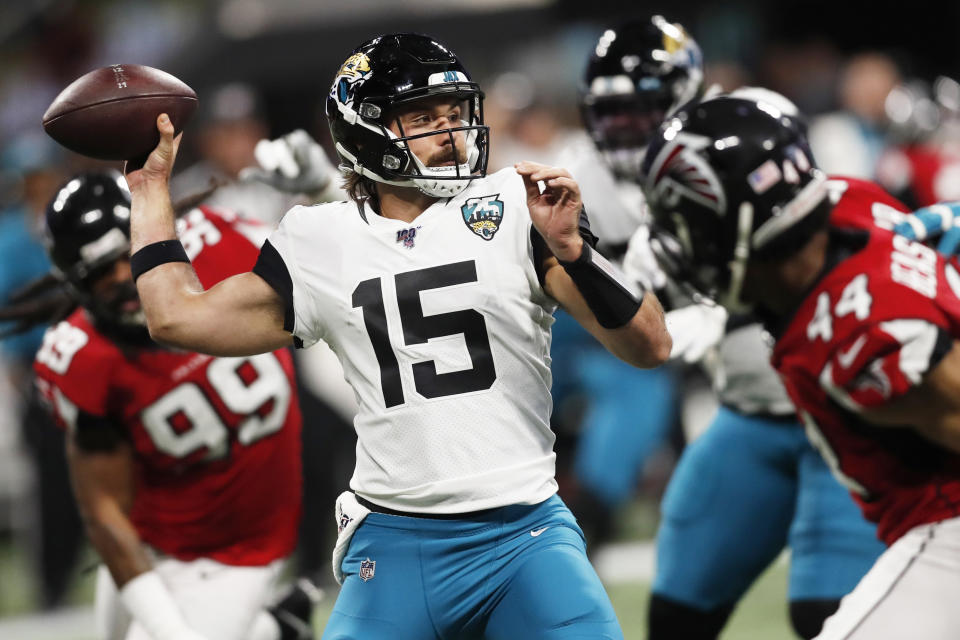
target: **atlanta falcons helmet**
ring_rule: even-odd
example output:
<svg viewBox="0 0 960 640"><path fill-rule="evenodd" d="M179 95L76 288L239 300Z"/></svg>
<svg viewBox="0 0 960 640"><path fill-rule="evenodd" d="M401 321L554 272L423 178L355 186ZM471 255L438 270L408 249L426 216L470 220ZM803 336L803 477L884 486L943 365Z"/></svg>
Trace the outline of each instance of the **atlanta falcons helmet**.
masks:
<svg viewBox="0 0 960 640"><path fill-rule="evenodd" d="M415 187L433 197L451 197L464 189L472 179L485 176L489 149L489 129L483 122L482 102L484 95L455 54L430 36L406 33L379 36L361 45L348 57L337 73L327 98L326 111L342 170L351 171L377 182L400 186ZM408 137L400 126L398 136L388 127L396 109L415 101L433 96L448 96L462 102L460 126ZM465 161L448 166L427 167L409 148L408 141L431 135L447 135L455 147L455 138L464 138L466 146Z"/></svg>
<svg viewBox="0 0 960 640"><path fill-rule="evenodd" d="M54 267L75 292L80 302L93 316L98 326L114 336L132 340L149 339L142 310L127 311L128 302L138 298L132 279L128 285L120 285L105 296L94 295L92 290L94 283L111 269L117 260L129 254L129 223L131 200L125 179L119 172L112 170L82 173L74 176L62 185L48 205L45 218L45 241Z"/></svg>
<svg viewBox="0 0 960 640"><path fill-rule="evenodd" d="M749 311L751 307L740 298L748 260L755 258L763 260L786 258L802 246L825 224L830 209L825 176L815 165L800 118L783 111L784 104L764 100L762 95L749 99L724 95L687 106L665 122L651 142L643 162L639 178L653 213L653 249L667 274L735 312Z"/></svg>
<svg viewBox="0 0 960 640"><path fill-rule="evenodd" d="M621 179L633 179L650 138L668 115L701 95L703 82L702 55L698 46L681 25L669 22L661 16L656 15L649 19L629 21L602 34L587 64L580 90L581 113L584 125L609 166Z"/></svg>

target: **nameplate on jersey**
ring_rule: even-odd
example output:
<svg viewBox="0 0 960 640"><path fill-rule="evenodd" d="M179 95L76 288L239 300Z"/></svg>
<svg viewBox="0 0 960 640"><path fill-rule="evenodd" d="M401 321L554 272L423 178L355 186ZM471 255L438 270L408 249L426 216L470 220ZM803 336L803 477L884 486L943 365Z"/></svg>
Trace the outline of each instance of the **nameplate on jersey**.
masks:
<svg viewBox="0 0 960 640"><path fill-rule="evenodd" d="M462 206L461 210L464 221L468 228L474 233L485 240L491 240L500 227L504 212L504 203L499 198L499 194L468 198Z"/></svg>

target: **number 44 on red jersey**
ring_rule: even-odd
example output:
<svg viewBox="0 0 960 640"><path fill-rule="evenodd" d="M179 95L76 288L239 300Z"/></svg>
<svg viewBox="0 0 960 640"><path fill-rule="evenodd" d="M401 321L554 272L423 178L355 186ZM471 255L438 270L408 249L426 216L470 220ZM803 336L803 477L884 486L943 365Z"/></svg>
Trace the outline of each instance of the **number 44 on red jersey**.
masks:
<svg viewBox="0 0 960 640"><path fill-rule="evenodd" d="M860 417L864 409L881 407L921 382L923 376L939 362L960 332L960 276L955 263L949 262L930 248L895 235L886 229L907 209L874 185L856 180L833 180L830 185L836 205L831 216L828 268L783 329L773 352L773 363L783 379L811 438L840 480L854 493L868 519L878 523L878 534L889 544L915 525L955 516L960 505L960 457L920 436L914 429L871 426Z"/></svg>

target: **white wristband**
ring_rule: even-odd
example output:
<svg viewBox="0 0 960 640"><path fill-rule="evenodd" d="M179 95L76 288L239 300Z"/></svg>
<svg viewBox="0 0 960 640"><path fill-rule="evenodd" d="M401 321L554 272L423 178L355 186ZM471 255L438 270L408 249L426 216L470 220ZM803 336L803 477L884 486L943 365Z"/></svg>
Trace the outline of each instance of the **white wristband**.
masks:
<svg viewBox="0 0 960 640"><path fill-rule="evenodd" d="M153 640L200 640L201 636L189 628L180 610L169 591L158 574L153 571L148 571L129 581L119 592L121 601L137 623L141 625Z"/></svg>

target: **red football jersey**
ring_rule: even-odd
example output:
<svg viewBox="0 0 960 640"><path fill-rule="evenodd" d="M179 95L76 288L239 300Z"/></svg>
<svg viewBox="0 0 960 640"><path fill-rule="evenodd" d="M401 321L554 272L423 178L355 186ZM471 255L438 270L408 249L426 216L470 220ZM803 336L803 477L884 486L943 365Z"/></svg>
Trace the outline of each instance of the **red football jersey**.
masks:
<svg viewBox="0 0 960 640"><path fill-rule="evenodd" d="M887 231L892 213L906 208L873 184L847 178L830 182L836 204L830 218L831 234L830 266L785 325L773 351L772 362L780 374L814 445L860 504L866 517L878 524L878 536L889 544L917 525L954 517L960 512L960 456L929 441L910 428L893 428L868 425L858 414L866 408L880 406L920 383L924 375L939 362L960 332L960 277L955 266L931 249Z"/></svg>
<svg viewBox="0 0 960 640"><path fill-rule="evenodd" d="M144 542L183 561L205 556L230 565L260 566L289 554L294 549L301 506L300 414L290 353L286 349L250 357L222 358L161 348L122 349L95 328L86 312L80 308L65 321L48 330L35 363L38 383L63 428L77 428L79 411L121 425L135 450L136 495L131 518ZM230 214L196 209L177 222L179 236L205 288L229 276L251 270L260 249L251 240L263 230Z"/></svg>
<svg viewBox="0 0 960 640"><path fill-rule="evenodd" d="M900 194L918 207L928 206L939 202L960 200L960 157L935 146L925 145L913 145L885 150L878 163L876 173L878 181L891 191Z"/></svg>

